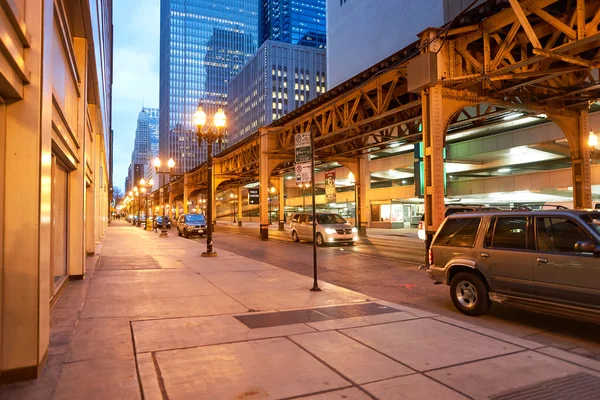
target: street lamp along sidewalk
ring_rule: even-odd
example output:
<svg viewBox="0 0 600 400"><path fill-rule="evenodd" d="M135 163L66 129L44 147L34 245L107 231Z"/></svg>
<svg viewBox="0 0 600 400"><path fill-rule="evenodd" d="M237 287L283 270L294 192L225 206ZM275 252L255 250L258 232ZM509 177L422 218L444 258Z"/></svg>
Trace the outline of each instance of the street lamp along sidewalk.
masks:
<svg viewBox="0 0 600 400"><path fill-rule="evenodd" d="M172 176L181 176L184 174L173 173L173 169L175 166L175 162L172 157L167 161L168 171L158 171L162 163L159 157L156 157L153 161L153 165L155 169L157 174L166 174L168 178L167 177L168 185L168 195L170 192L170 182ZM161 232L159 237L169 237L166 229L165 212L166 207L164 203L164 191L163 189L162 214Z"/></svg>
<svg viewBox="0 0 600 400"><path fill-rule="evenodd" d="M226 115L220 107L213 117L214 128L210 126L205 129L207 117L199 102L198 107L194 115L193 120L194 124L197 128L198 141L205 140L207 144L207 167L208 171L207 194L207 249L202 255L204 257L212 257L217 256L217 252L213 252L212 245L213 217L212 207L214 199L213 196L213 183L212 146L214 141L221 143L224 136L222 129L226 124Z"/></svg>

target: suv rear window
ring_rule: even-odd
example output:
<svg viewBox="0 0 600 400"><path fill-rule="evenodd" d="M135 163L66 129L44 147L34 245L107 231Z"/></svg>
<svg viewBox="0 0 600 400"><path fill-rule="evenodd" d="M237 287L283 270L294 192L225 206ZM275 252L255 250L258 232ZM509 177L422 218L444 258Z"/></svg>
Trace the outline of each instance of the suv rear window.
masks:
<svg viewBox="0 0 600 400"><path fill-rule="evenodd" d="M484 247L489 248L497 248L521 250L527 250L527 217L496 217L491 221L485 237Z"/></svg>
<svg viewBox="0 0 600 400"><path fill-rule="evenodd" d="M482 218L453 218L446 221L437 235L435 241L435 245L459 247L473 247L477 233Z"/></svg>

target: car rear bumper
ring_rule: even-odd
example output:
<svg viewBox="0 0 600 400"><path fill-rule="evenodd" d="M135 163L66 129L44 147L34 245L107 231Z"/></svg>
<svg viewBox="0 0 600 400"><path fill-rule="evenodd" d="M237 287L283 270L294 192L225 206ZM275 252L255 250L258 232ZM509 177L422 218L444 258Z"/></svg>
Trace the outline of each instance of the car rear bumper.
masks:
<svg viewBox="0 0 600 400"><path fill-rule="evenodd" d="M435 283L442 284L447 284L446 273L447 272L443 269L438 268L434 266L430 266L426 271L428 275L428 277L434 281Z"/></svg>

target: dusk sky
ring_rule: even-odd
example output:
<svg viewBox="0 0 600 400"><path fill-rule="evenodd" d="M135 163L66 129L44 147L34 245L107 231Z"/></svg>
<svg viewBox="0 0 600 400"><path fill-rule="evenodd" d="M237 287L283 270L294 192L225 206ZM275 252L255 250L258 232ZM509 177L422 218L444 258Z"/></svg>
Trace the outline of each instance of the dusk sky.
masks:
<svg viewBox="0 0 600 400"><path fill-rule="evenodd" d="M160 0L137 0L135 1L119 1L114 3L114 71L113 94L114 164L114 186L123 189L124 183L133 149L137 117L143 105L153 108L158 108L159 102L159 28Z"/></svg>

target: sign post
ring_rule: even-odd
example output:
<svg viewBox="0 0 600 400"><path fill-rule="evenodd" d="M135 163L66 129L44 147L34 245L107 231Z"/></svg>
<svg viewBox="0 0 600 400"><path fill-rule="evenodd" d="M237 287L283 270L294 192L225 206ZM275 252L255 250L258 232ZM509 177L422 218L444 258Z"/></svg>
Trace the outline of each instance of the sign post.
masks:
<svg viewBox="0 0 600 400"><path fill-rule="evenodd" d="M251 205L256 204L260 204L260 189L258 188L250 188L248 192L248 203Z"/></svg>
<svg viewBox="0 0 600 400"><path fill-rule="evenodd" d="M309 290L314 291L322 291L318 286L317 271L317 255L316 232L316 205L315 182L315 176L314 172L315 168L314 139L311 132L304 132L295 135L295 161L296 183L311 182L312 194L312 213L313 235L313 272L314 278L313 287Z"/></svg>

